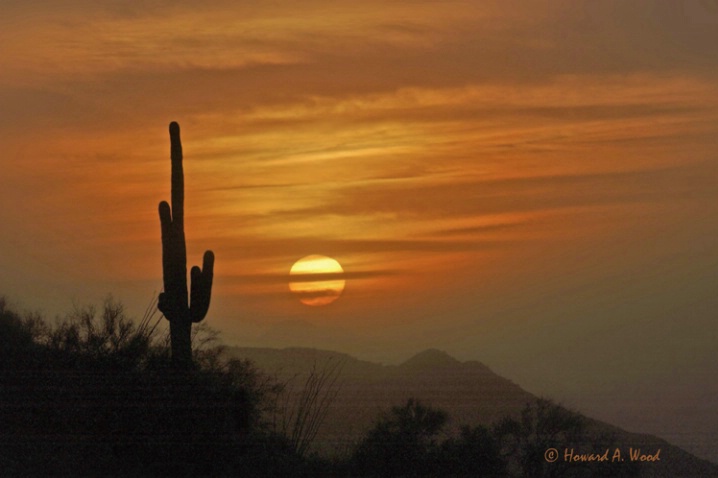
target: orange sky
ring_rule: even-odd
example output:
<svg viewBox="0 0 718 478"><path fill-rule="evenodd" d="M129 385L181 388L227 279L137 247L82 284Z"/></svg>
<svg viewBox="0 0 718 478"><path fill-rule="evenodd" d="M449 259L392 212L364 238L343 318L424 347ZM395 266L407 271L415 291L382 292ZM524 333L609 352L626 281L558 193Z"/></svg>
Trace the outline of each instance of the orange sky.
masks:
<svg viewBox="0 0 718 478"><path fill-rule="evenodd" d="M689 370L700 378L718 371L716 321L718 198L718 7L711 2L613 1L328 2L260 2L242 7L232 2L153 2L129 7L118 1L4 2L0 8L0 120L1 168L0 291L23 306L53 316L112 294L138 315L161 286L158 202L169 198L169 121L180 122L185 153L187 242L190 262L197 265L205 248L216 252L215 287L208 321L230 343L269 346L301 345L342 350L367 359L397 362L426 347L439 347L460 358L480 360L534 392L560 395L590 409L586 393L599 394L642 379L658 386ZM294 260L309 254L326 254L340 261L348 276L341 299L324 308L307 308L288 292L287 274Z"/></svg>

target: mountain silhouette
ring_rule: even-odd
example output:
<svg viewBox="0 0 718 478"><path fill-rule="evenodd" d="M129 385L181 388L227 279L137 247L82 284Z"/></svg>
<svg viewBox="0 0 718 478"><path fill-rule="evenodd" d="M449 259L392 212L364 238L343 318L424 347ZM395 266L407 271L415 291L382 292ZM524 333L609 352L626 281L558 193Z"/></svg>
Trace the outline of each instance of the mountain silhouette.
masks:
<svg viewBox="0 0 718 478"><path fill-rule="evenodd" d="M406 369L419 368L421 369L454 366L460 362L445 352L437 349L428 349L417 354L401 364L401 367Z"/></svg>
<svg viewBox="0 0 718 478"><path fill-rule="evenodd" d="M340 363L341 374L336 384L339 390L315 439L313 450L324 456L346 456L373 425L379 416L394 406L404 404L410 397L447 412L450 418L448 433L456 433L462 425L478 426L490 426L508 415L517 419L527 404L534 403L538 398L511 381L491 371L489 367L477 361L462 362L439 350L431 349L419 353L399 365L385 365L361 360L342 353L323 350L300 348L275 349L230 347L226 350L231 357L252 360L258 368L299 392L308 373L313 368L320 370ZM641 476L692 477L718 477L718 466L698 458L660 438L644 434L631 433L606 423L587 418L588 428L597 434L614 436L618 447L662 451L662 462L644 466Z"/></svg>

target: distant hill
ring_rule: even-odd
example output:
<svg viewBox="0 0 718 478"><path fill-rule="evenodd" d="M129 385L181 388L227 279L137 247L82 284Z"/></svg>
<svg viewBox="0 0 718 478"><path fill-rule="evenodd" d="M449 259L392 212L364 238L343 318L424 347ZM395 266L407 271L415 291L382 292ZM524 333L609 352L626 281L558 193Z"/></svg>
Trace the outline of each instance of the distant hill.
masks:
<svg viewBox="0 0 718 478"><path fill-rule="evenodd" d="M314 367L320 371L339 363L342 372L337 382L339 391L315 440L314 449L322 455L345 456L373 425L379 414L412 398L448 412L451 420L449 433L464 425L490 425L507 415L516 417L527 404L534 402L538 398L512 382L494 373L486 366L476 361L461 362L441 351L432 349L421 352L400 365L384 365L360 360L345 354L322 350L299 348L274 349L268 348L242 348L230 347L226 350L230 357L252 360L261 370L282 382L286 382L296 391L302 387L310 370ZM718 477L718 465L700 459L654 436L630 433L605 423L589 419L589 428L599 433L609 433L616 437L616 445L626 449L630 447L646 450L661 450L661 462L644 466L642 476L689 477Z"/></svg>

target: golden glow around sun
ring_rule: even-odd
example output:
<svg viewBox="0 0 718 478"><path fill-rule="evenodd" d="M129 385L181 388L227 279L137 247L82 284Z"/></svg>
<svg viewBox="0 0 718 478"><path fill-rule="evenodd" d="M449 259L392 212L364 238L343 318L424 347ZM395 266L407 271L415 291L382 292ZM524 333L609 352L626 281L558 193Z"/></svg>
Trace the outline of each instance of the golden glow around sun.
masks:
<svg viewBox="0 0 718 478"><path fill-rule="evenodd" d="M300 301L304 304L311 306L321 306L329 304L336 300L341 294L345 286L344 271L339 263L332 258L320 255L310 255L300 259L290 268L290 280L289 287L292 292L298 295Z"/></svg>

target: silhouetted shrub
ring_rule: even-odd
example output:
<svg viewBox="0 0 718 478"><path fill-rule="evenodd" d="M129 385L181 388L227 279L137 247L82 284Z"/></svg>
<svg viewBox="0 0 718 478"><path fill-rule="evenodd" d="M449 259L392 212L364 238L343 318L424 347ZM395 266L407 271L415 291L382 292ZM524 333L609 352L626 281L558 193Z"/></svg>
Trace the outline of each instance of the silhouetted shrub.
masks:
<svg viewBox="0 0 718 478"><path fill-rule="evenodd" d="M412 477L436 475L435 465L438 461L439 448L437 438L449 418L444 411L425 406L411 398L403 407L393 407L389 413L381 417L359 445L353 459L355 470L362 476L371 476Z"/></svg>
<svg viewBox="0 0 718 478"><path fill-rule="evenodd" d="M526 405L519 419L507 417L500 421L494 429L495 434L501 444L502 451L510 460L510 466L515 472L519 470L522 475L535 477L554 476L567 471L566 464L561 462L549 463L544 459L544 453L550 448L562 449L568 446L578 447L585 443L585 421L583 417L564 408L546 399L539 399L535 403Z"/></svg>
<svg viewBox="0 0 718 478"><path fill-rule="evenodd" d="M0 377L0 458L3 476L235 476L237 471L265 465L266 469L253 469L251 475L262 476L276 467L286 471L300 462L282 440L263 429L260 417L266 382L249 362L222 360L220 347L212 346L211 334L200 338L194 368L180 371L171 364L167 340L157 332L152 314L136 324L127 318L121 305L111 300L106 301L101 311L89 307L75 310L63 321L53 327L47 326L35 315L26 320L8 308L4 300L0 300L0 356L3 360Z"/></svg>
<svg viewBox="0 0 718 478"><path fill-rule="evenodd" d="M40 335L44 333L43 323L39 317L35 315L29 315L24 318L10 308L5 297L0 297L0 364L1 370L11 370L18 365L18 361L24 361L31 357L36 346L36 340Z"/></svg>
<svg viewBox="0 0 718 478"><path fill-rule="evenodd" d="M587 419L581 415L571 411L547 399L537 399L534 403L528 404L523 410L519 419L508 417L501 420L494 428L493 433L501 448L501 452L507 459L511 476L552 477L578 478L583 477L625 477L638 476L640 470L638 463L625 463L606 461L599 462L595 461L579 463L565 461L562 455L566 450L572 450L577 454L589 454L615 447L609 437L597 436L589 430ZM559 459L554 462L546 461L545 452L552 448L559 451Z"/></svg>
<svg viewBox="0 0 718 478"><path fill-rule="evenodd" d="M441 444L437 466L442 476L461 477L475 477L479 476L487 478L506 476L506 464L501 455L499 442L489 429L481 426L473 427L464 426L458 437L448 439Z"/></svg>

